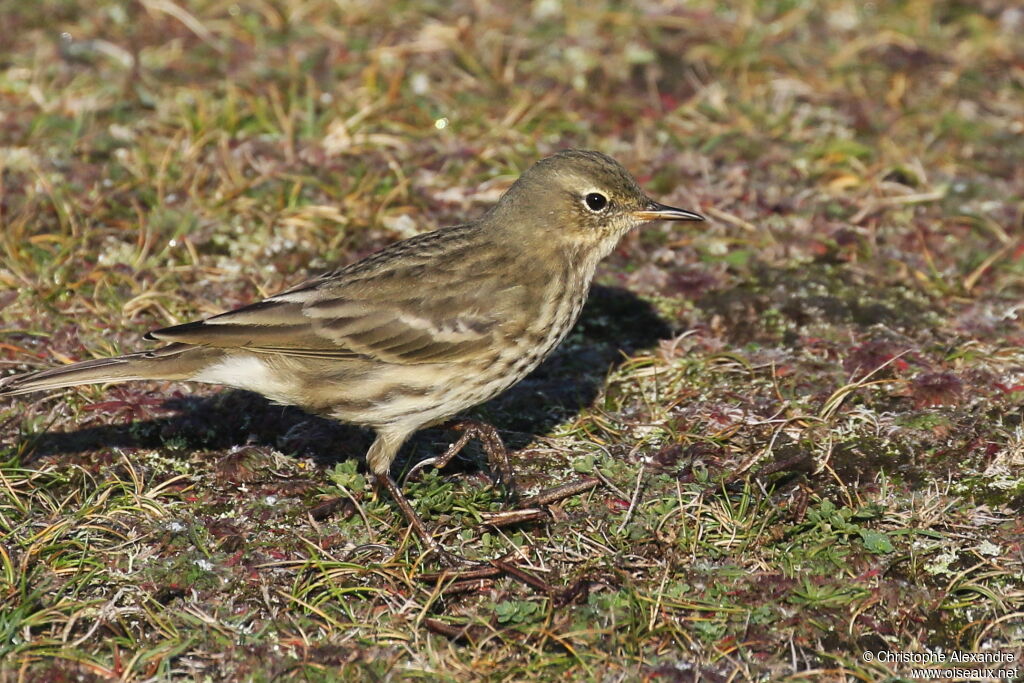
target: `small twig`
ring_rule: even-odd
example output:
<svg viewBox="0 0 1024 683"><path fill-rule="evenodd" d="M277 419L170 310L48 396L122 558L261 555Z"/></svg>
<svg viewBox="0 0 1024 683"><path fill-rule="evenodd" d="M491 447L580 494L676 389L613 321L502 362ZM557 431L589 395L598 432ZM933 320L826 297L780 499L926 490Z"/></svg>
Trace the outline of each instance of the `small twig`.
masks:
<svg viewBox="0 0 1024 683"><path fill-rule="evenodd" d="M631 519L637 505L640 494L641 488L642 477L645 470L645 464L641 464L637 476L634 493L632 497L630 505L624 518L616 533L621 533Z"/></svg>
<svg viewBox="0 0 1024 683"><path fill-rule="evenodd" d="M368 536L372 537L375 535L369 520L368 516L362 506L353 494L344 486L338 485L338 488L341 492L351 503L362 520Z"/></svg>
<svg viewBox="0 0 1024 683"><path fill-rule="evenodd" d="M516 509L494 513L485 513L481 515L484 525L497 528L551 517L550 511L544 510L544 506L550 505L570 497L594 489L600 482L595 478L586 478L562 485L546 489L522 501L521 507Z"/></svg>
<svg viewBox="0 0 1024 683"><path fill-rule="evenodd" d="M546 489L522 501L520 506L527 508L548 505L593 489L598 485L599 480L595 478L586 478L558 486Z"/></svg>
<svg viewBox="0 0 1024 683"><path fill-rule="evenodd" d="M758 228L749 222L735 215L715 207L704 207L703 212L714 218L741 228L749 232L756 232Z"/></svg>
<svg viewBox="0 0 1024 683"><path fill-rule="evenodd" d="M483 563L459 570L455 570L449 569L434 573L418 575L418 580L425 582L433 582L444 579L459 580L489 578L500 576L503 573L491 563ZM506 563L514 556L510 553L498 558L498 561Z"/></svg>
<svg viewBox="0 0 1024 683"><path fill-rule="evenodd" d="M493 581L486 579L474 579L470 580L461 580L453 583L441 590L441 594L446 596L457 595L467 593L482 592L493 586Z"/></svg>
<svg viewBox="0 0 1024 683"><path fill-rule="evenodd" d="M484 513L481 515L484 525L496 528L527 522L550 517L548 512L540 508L526 508L493 513Z"/></svg>
<svg viewBox="0 0 1024 683"><path fill-rule="evenodd" d="M458 627L450 625L438 620L430 618L425 618L422 623L429 630L440 635L443 635L453 640L473 640L476 629L471 633L471 626L467 624L466 626Z"/></svg>
<svg viewBox="0 0 1024 683"><path fill-rule="evenodd" d="M595 466L593 471L599 480L614 493L624 500L629 497L616 486L601 472L599 468Z"/></svg>
<svg viewBox="0 0 1024 683"><path fill-rule="evenodd" d="M506 574L515 578L530 586L547 594L551 594L557 591L555 588L546 582L539 578L513 565L500 560L492 560L491 564L500 569Z"/></svg>
<svg viewBox="0 0 1024 683"><path fill-rule="evenodd" d="M999 260L1009 252L1014 245L1012 244L1007 244L1002 247L991 254L963 280L963 287L968 293L972 290L983 275Z"/></svg>

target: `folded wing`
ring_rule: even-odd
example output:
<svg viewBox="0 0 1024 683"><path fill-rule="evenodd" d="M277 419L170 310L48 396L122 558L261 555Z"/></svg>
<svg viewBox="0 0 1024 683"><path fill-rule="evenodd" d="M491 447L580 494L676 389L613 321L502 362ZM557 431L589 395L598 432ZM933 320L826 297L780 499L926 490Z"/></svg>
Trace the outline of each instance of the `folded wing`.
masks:
<svg viewBox="0 0 1024 683"><path fill-rule="evenodd" d="M442 362L474 357L492 347L497 321L482 314L467 313L464 305L457 313L444 305L446 297L424 296L422 292L397 291L387 286L375 287L371 281L363 279L348 286L333 280L320 280L242 308L199 321L149 332L148 339L224 348L239 348L255 352L330 359L363 358L402 364Z"/></svg>

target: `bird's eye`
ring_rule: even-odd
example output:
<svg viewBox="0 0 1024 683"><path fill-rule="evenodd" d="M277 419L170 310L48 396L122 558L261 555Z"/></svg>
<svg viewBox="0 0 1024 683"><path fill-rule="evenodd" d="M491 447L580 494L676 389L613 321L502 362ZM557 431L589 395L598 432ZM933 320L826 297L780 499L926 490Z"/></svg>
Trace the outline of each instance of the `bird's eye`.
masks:
<svg viewBox="0 0 1024 683"><path fill-rule="evenodd" d="M590 192L584 198L585 204L592 212L601 212L608 206L608 200L606 196L597 192Z"/></svg>

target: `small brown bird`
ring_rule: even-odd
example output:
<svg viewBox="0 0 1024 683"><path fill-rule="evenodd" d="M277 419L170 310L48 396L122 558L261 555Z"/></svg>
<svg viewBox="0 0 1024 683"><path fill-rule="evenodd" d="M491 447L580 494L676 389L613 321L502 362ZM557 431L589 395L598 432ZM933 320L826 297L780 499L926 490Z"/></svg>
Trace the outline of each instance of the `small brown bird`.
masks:
<svg viewBox="0 0 1024 683"><path fill-rule="evenodd" d="M426 547L445 557L390 475L390 465L409 435L492 398L524 378L548 356L573 326L585 301L597 265L633 227L654 220L700 221L701 215L657 203L646 196L629 173L612 158L594 151L569 150L545 158L523 173L490 211L474 222L425 233L392 245L361 261L327 273L257 303L202 320L150 332L145 338L168 343L155 350L84 362L0 380L0 396L78 385L136 380L182 380L219 384L260 393L275 402L303 407L308 412L372 428L377 435L366 456L377 484L388 490ZM510 483L511 471L495 430L473 423L434 465L444 466L472 436L481 437L499 474Z"/></svg>

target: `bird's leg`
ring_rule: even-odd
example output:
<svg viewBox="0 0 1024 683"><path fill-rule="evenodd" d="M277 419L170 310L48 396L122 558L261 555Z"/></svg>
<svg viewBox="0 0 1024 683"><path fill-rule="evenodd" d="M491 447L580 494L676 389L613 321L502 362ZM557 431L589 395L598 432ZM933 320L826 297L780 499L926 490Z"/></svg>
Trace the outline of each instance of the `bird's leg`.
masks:
<svg viewBox="0 0 1024 683"><path fill-rule="evenodd" d="M496 483L501 483L511 496L515 489L514 474L509 459L508 452L495 428L487 423L474 420L459 420L442 426L462 433L459 437L442 455L419 462L406 475L405 480L431 465L439 469L447 465L465 446L474 437L480 441L488 457L488 463L495 476Z"/></svg>
<svg viewBox="0 0 1024 683"><path fill-rule="evenodd" d="M428 466L440 468L450 463L474 436L480 440L487 455L487 463L492 471L497 473L496 480L501 481L511 493L515 486L509 456L498 430L487 424L473 420L465 420L445 425L463 433L441 456L421 461L407 473L402 483ZM381 457L380 452L393 458L394 450L387 447L387 440L379 437L366 457L375 471L375 461L380 460L384 465L384 471L377 471L374 476L379 487L384 488L409 522L417 536L430 553L446 566L455 566L468 563L467 559L443 549L433 538L423 522L386 468L390 461L389 457Z"/></svg>
<svg viewBox="0 0 1024 683"><path fill-rule="evenodd" d="M431 535L425 524L415 511L397 484L389 474L375 474L375 481L378 486L385 489L400 509L416 535L431 554L438 558L442 565L452 567L467 564L467 560L444 549Z"/></svg>

